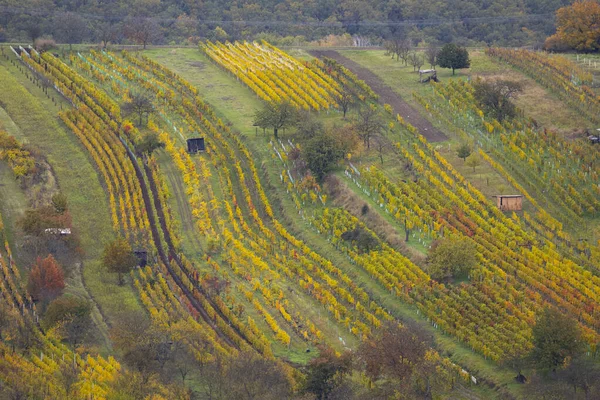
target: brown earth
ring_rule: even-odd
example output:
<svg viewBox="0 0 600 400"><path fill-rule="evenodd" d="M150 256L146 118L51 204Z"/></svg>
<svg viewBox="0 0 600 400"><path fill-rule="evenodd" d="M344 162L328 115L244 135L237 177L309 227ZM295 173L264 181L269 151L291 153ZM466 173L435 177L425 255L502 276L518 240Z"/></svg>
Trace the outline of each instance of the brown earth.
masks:
<svg viewBox="0 0 600 400"><path fill-rule="evenodd" d="M447 136L434 126L415 109L412 107L387 85L373 72L334 50L314 50L310 52L313 56L320 58L327 57L335 60L342 64L361 79L365 81L379 97L380 104L388 104L392 106L396 113L400 114L405 120L417 128L421 134L431 142L439 142L448 140Z"/></svg>

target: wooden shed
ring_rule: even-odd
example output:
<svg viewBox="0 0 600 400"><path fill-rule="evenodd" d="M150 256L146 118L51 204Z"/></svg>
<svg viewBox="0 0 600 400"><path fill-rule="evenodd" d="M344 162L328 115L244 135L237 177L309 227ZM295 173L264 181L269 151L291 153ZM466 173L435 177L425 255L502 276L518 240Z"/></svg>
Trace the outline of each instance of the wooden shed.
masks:
<svg viewBox="0 0 600 400"><path fill-rule="evenodd" d="M522 210L522 203L523 195L495 195L494 198L496 198L498 208L503 211L518 211Z"/></svg>

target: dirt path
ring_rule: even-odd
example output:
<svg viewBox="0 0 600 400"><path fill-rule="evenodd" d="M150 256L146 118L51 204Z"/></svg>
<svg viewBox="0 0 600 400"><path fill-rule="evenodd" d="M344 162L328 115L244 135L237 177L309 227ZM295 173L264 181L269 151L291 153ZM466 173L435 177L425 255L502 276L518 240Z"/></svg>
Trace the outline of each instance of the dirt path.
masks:
<svg viewBox="0 0 600 400"><path fill-rule="evenodd" d="M333 50L315 50L310 52L313 56L321 58L326 57L336 60L358 76L358 78L365 81L379 96L379 102L382 104L390 104L396 113L400 114L403 118L418 129L421 134L431 142L439 142L448 140L447 136L434 126L416 110L412 107L378 77L375 73Z"/></svg>

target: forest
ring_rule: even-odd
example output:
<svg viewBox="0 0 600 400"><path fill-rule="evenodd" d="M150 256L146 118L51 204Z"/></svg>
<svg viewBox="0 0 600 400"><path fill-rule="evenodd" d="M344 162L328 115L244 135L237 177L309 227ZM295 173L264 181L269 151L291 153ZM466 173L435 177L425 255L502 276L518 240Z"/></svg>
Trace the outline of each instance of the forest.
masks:
<svg viewBox="0 0 600 400"><path fill-rule="evenodd" d="M195 38L241 40L266 38L274 44L302 44L323 39L331 35L340 36L346 34L345 45L352 44L351 37L362 37L368 44L379 45L384 39L401 35L410 38L415 44L424 43L442 44L452 42L474 46L499 45L541 45L546 37L554 33L554 14L557 9L571 3L567 0L505 0L487 1L473 0L457 1L377 0L368 2L357 0L265 1L156 1L152 0L120 1L1 0L0 5L0 41L17 41L50 35L60 42L81 41L101 42L109 35L117 43L127 42L126 27L147 19L146 25L151 25L153 40L156 44L183 44ZM76 19L69 30L64 23L65 19ZM71 32L77 32L74 38L69 38Z"/></svg>

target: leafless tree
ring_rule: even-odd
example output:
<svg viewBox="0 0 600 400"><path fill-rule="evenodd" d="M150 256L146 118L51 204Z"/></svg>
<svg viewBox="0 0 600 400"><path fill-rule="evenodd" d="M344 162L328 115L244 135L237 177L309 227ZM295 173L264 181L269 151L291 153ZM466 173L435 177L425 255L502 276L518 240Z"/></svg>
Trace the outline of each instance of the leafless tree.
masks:
<svg viewBox="0 0 600 400"><path fill-rule="evenodd" d="M86 22L82 16L72 12L59 13L54 21L55 29L55 34L61 42L69 44L70 51L72 49L72 44L79 43L86 38L86 32L88 31Z"/></svg>
<svg viewBox="0 0 600 400"><path fill-rule="evenodd" d="M125 28L124 32L127 38L139 44L143 45L144 50L147 45L157 41L161 36L161 27L153 18L137 17L129 19L125 23Z"/></svg>
<svg viewBox="0 0 600 400"><path fill-rule="evenodd" d="M116 24L112 24L106 21L102 21L95 26L96 39L101 43L102 48L106 48L109 43L113 43L118 40L120 32L120 28Z"/></svg>
<svg viewBox="0 0 600 400"><path fill-rule="evenodd" d="M371 138L380 133L383 128L383 122L379 110L375 107L370 105L359 109L357 121L354 126L359 137L362 139L365 146L370 149Z"/></svg>
<svg viewBox="0 0 600 400"><path fill-rule="evenodd" d="M344 85L340 90L340 92L336 99L338 104L343 112L343 117L345 120L347 112L351 106L355 103L356 97L354 93L348 85Z"/></svg>
<svg viewBox="0 0 600 400"><path fill-rule="evenodd" d="M411 45L410 40L403 38L398 37L388 40L384 43L384 47L387 55L392 55L392 59L395 55L397 60L403 59L405 65L407 65L409 52L412 46Z"/></svg>
<svg viewBox="0 0 600 400"><path fill-rule="evenodd" d="M430 45L425 51L425 56L427 61L432 69L434 69L437 64L437 57L439 52L439 48L433 45Z"/></svg>
<svg viewBox="0 0 600 400"><path fill-rule="evenodd" d="M413 67L413 72L420 70L421 67L424 63L423 57L418 53L414 50L410 55L409 59L411 64Z"/></svg>

